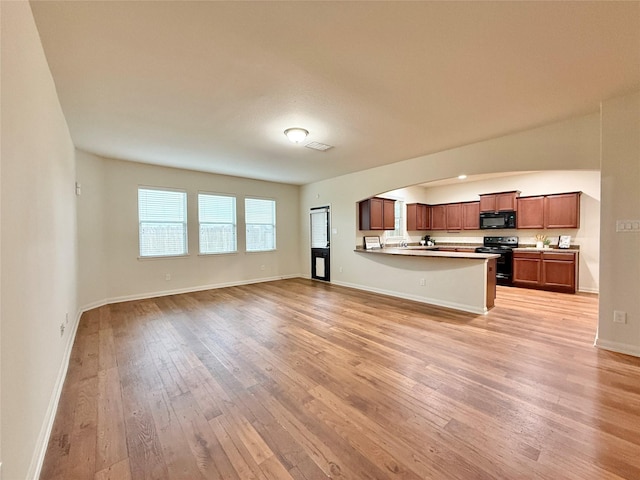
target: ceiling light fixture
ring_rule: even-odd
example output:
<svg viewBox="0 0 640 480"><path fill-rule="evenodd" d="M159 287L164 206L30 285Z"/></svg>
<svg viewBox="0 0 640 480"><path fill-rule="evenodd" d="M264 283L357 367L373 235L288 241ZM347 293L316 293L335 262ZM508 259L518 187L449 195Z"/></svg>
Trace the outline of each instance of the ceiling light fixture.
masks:
<svg viewBox="0 0 640 480"><path fill-rule="evenodd" d="M459 180L463 180L467 178L467 175L463 174L462 174L457 177Z"/></svg>
<svg viewBox="0 0 640 480"><path fill-rule="evenodd" d="M284 131L284 133L291 142L297 144L302 142L306 137L310 133L305 129L297 127L293 128L289 128Z"/></svg>

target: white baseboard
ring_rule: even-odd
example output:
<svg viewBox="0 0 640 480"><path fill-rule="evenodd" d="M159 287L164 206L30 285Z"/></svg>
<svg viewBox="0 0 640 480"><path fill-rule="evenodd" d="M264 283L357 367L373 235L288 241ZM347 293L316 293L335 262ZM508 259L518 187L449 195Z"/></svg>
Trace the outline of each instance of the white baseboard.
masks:
<svg viewBox="0 0 640 480"><path fill-rule="evenodd" d="M472 305L462 304L454 302L449 302L434 298L410 295L388 290L374 288L357 284L337 281L333 281L330 283L369 292L382 294L394 297L418 302L462 311L470 313L483 315L488 312L486 309L477 307Z"/></svg>
<svg viewBox="0 0 640 480"><path fill-rule="evenodd" d="M594 344L596 347L615 352L635 356L640 358L640 346L635 345L631 345L602 339L596 337Z"/></svg>
<svg viewBox="0 0 640 480"><path fill-rule="evenodd" d="M578 292L582 293L586 293L599 294L599 289L595 288L578 288Z"/></svg>
<svg viewBox="0 0 640 480"><path fill-rule="evenodd" d="M68 368L70 357L79 323L83 310L79 310L69 332L64 349L63 358L58 373L47 411L44 420L36 445L26 478L35 480L39 479L50 436L52 431L61 394ZM2 478L0 469L0 480Z"/></svg>

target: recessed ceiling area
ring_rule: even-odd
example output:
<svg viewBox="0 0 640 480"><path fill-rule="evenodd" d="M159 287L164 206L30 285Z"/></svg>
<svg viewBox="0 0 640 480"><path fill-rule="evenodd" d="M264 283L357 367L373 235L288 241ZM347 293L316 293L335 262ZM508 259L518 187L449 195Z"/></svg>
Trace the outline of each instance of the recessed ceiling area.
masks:
<svg viewBox="0 0 640 480"><path fill-rule="evenodd" d="M304 184L420 156L597 111L601 100L640 89L640 2L110 2L31 1L32 9L75 147L107 157L293 184ZM324 152L290 143L282 132L292 126L302 126L310 132L305 141L333 146Z"/></svg>

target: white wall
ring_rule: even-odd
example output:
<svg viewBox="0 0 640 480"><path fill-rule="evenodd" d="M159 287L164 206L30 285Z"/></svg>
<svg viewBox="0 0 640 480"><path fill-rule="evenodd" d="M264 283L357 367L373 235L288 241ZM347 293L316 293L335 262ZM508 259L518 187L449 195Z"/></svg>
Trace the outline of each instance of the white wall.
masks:
<svg viewBox="0 0 640 480"><path fill-rule="evenodd" d="M640 220L640 91L634 94L610 100L602 104L602 174L601 275L598 339L597 344L603 347L640 356L640 232L628 233L616 232L616 220ZM627 324L613 323L613 310L627 311Z"/></svg>
<svg viewBox="0 0 640 480"><path fill-rule="evenodd" d="M510 171L529 172L535 170L549 171L566 170L598 170L600 165L599 114L592 114L539 128L404 161L303 186L301 197L302 245L308 245L308 208L319 205L332 204L332 227L336 230L331 239L331 255L332 281L369 289L382 289L385 282L400 276L397 272L381 268L378 275L363 275L368 269L368 259L353 252L355 245L361 242L363 232L359 231L356 222L358 201L376 194L430 181L454 177L462 173L469 175ZM305 274L309 274L309 253L303 249L302 265Z"/></svg>
<svg viewBox="0 0 640 480"><path fill-rule="evenodd" d="M2 391L0 418L3 479L34 478L47 440L58 392L64 373L76 317L76 228L74 183L75 177L74 150L28 2L2 2L1 42L2 46L1 95L2 99L1 206L2 237L1 242L1 369ZM70 318L65 334L61 338L60 327L68 311Z"/></svg>
<svg viewBox="0 0 640 480"><path fill-rule="evenodd" d="M431 187L412 187L391 192L395 197L406 198L408 202L421 202L431 204L479 200L479 194L486 193L519 190L523 196L581 191L580 229L546 230L503 230L490 233L488 235L518 235L520 244L535 244L535 234L541 233L549 237L555 246L559 235L572 235L572 244L580 246L579 265L579 290L587 292L598 292L599 273L600 215L600 172L592 170L584 171L571 171L534 172L473 181L460 181L450 185ZM406 237L415 243L426 233L430 233L436 242L482 243L482 237L488 234L484 230L454 232L412 232Z"/></svg>
<svg viewBox="0 0 640 480"><path fill-rule="evenodd" d="M101 158L84 152L78 152L78 180L83 186L78 208L80 265L79 282L91 285L80 289L82 306L86 307L108 302L167 293L253 282L299 275L300 243L299 186L218 175ZM185 257L150 259L139 259L137 196L138 186L170 187L188 191L188 237L189 255ZM198 255L197 195L199 191L237 195L238 235L238 254ZM247 195L275 199L277 228L276 252L248 253L244 251L244 199ZM165 280L167 273L172 278Z"/></svg>

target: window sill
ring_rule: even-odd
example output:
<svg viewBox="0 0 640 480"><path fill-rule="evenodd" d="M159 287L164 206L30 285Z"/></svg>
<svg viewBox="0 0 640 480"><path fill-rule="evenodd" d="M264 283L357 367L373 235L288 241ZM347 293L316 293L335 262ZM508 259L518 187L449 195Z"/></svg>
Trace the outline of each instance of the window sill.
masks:
<svg viewBox="0 0 640 480"><path fill-rule="evenodd" d="M187 258L191 255L187 254L180 254L182 255L178 255L156 256L137 256L138 260L144 261L149 260L157 260L170 259L183 258Z"/></svg>

